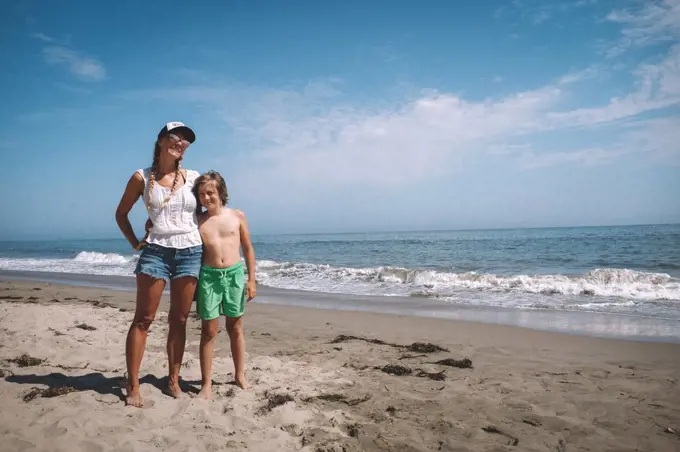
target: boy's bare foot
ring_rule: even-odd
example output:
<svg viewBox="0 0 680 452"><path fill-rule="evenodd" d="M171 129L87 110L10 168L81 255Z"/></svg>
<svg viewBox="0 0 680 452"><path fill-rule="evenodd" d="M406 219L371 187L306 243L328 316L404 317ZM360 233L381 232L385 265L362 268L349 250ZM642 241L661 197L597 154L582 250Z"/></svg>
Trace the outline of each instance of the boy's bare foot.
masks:
<svg viewBox="0 0 680 452"><path fill-rule="evenodd" d="M212 393L211 388L211 384L209 383L204 385L203 385L200 391L197 396L197 397L202 398L207 400L211 400Z"/></svg>
<svg viewBox="0 0 680 452"><path fill-rule="evenodd" d="M182 392L179 386L178 382L174 382L170 380L169 379L168 384L168 385L166 389L167 394L173 397L173 398L177 398L181 397L182 393Z"/></svg>
<svg viewBox="0 0 680 452"><path fill-rule="evenodd" d="M238 386L242 389L248 389L251 387L250 386L246 380L244 375L239 375L241 376L236 376L235 381L237 386Z"/></svg>
<svg viewBox="0 0 680 452"><path fill-rule="evenodd" d="M134 387L128 386L126 390L126 406L128 405L133 406L139 408L143 407L144 402L140 392L139 386Z"/></svg>

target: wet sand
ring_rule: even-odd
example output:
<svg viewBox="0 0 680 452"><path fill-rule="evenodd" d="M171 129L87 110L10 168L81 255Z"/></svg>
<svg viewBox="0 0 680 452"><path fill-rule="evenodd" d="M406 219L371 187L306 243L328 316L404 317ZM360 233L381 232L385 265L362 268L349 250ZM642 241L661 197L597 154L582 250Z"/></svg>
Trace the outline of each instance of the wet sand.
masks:
<svg viewBox="0 0 680 452"><path fill-rule="evenodd" d="M222 324L213 366L214 398L210 402L195 397L200 379L198 352L200 322L193 314L188 322L188 337L182 373L185 395L177 401L162 393L167 368L165 346L168 301L166 296L150 333L141 373L145 408L125 407L123 396L125 366L124 341L134 309L133 292L3 279L0 283L0 440L4 450L129 450L179 450L332 451L580 451L668 451L680 449L680 345L660 342L639 342L535 331L516 327L383 314L309 309L254 302L246 307L247 376L253 387L245 392L233 385L233 368L226 334Z"/></svg>

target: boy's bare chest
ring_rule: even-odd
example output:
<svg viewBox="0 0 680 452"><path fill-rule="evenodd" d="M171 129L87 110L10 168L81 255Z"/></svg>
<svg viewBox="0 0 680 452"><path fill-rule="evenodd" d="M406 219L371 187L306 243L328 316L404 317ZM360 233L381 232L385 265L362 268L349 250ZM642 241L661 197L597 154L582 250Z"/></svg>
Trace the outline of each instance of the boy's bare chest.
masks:
<svg viewBox="0 0 680 452"><path fill-rule="evenodd" d="M212 222L209 220L203 225L201 233L205 238L211 241L228 239L230 238L239 236L239 229L240 223L236 217L232 219L220 219L217 221Z"/></svg>

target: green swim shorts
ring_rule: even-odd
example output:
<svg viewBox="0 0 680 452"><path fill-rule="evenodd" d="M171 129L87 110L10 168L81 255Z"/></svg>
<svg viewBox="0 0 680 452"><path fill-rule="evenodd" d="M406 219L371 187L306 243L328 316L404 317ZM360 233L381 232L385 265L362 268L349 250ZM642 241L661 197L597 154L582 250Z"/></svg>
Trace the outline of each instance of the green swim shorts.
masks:
<svg viewBox="0 0 680 452"><path fill-rule="evenodd" d="M243 264L239 262L227 268L215 268L203 265L199 275L197 295L197 310L202 320L210 320L215 319L222 315L234 318L244 315L245 299L245 278Z"/></svg>

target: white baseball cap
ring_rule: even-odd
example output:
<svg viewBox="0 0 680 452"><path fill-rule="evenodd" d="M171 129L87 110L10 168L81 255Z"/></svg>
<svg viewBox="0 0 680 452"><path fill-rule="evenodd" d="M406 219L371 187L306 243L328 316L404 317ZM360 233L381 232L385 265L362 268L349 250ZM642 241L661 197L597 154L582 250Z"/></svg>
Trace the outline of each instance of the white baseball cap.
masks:
<svg viewBox="0 0 680 452"><path fill-rule="evenodd" d="M196 140L196 136L193 130L181 122L169 122L164 125L158 135L159 140L163 136L173 131L182 131L189 142L192 143Z"/></svg>

